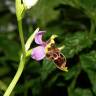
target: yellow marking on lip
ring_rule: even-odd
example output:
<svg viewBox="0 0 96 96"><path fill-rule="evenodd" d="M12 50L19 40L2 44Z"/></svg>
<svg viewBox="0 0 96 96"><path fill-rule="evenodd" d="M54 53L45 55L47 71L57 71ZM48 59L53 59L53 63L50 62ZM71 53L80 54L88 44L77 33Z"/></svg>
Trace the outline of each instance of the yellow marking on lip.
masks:
<svg viewBox="0 0 96 96"><path fill-rule="evenodd" d="M56 42L53 40L57 37L59 37L57 35L53 35L50 37L50 41L45 48L45 53L48 53L48 48L51 48L51 44Z"/></svg>
<svg viewBox="0 0 96 96"><path fill-rule="evenodd" d="M68 72L68 67L66 67L62 70Z"/></svg>

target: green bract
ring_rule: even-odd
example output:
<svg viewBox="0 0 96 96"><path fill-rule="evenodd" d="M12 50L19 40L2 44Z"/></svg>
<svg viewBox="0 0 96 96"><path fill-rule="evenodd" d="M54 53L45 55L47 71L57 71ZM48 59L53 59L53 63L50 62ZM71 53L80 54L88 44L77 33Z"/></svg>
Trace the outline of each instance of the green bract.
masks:
<svg viewBox="0 0 96 96"><path fill-rule="evenodd" d="M22 19L23 17L24 10L24 6L25 5L21 4L21 0L16 0L16 13L17 19L18 21Z"/></svg>

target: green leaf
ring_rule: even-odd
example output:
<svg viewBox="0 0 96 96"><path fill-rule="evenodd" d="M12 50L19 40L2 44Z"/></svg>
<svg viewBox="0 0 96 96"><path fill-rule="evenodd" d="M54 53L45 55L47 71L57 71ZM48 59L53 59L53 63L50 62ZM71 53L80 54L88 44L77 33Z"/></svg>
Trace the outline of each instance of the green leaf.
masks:
<svg viewBox="0 0 96 96"><path fill-rule="evenodd" d="M78 66L73 66L72 68L68 69L69 71L64 73L64 77L66 81L67 80L71 79L75 77L79 71L79 70Z"/></svg>
<svg viewBox="0 0 96 96"><path fill-rule="evenodd" d="M90 12L93 11L91 12L96 12L96 0L87 0L87 3L86 0L80 0L80 2L81 6L85 6L83 7L87 9L85 10L90 10Z"/></svg>
<svg viewBox="0 0 96 96"><path fill-rule="evenodd" d="M36 19L37 21L39 19L41 22L43 26L45 23L55 19L58 15L58 12L60 11L57 11L53 8L57 7L57 5L62 3L64 1L62 0L52 0L54 1L50 0L46 1L48 0L39 0L39 1L36 6L32 8L32 17Z"/></svg>
<svg viewBox="0 0 96 96"><path fill-rule="evenodd" d="M42 81L46 79L49 74L56 68L55 64L53 62L46 59L44 59L43 64L41 70L41 75Z"/></svg>
<svg viewBox="0 0 96 96"><path fill-rule="evenodd" d="M7 88L6 84L2 81L0 79L0 90L1 90L5 91Z"/></svg>
<svg viewBox="0 0 96 96"><path fill-rule="evenodd" d="M95 65L96 61L96 51L91 51L91 52L86 54L82 54L80 57L80 61L83 69L87 71L87 70L91 70L95 71L96 69L96 63Z"/></svg>
<svg viewBox="0 0 96 96"><path fill-rule="evenodd" d="M0 67L0 76L2 76L8 74L10 72L10 68L9 68L6 66L2 67Z"/></svg>
<svg viewBox="0 0 96 96"><path fill-rule="evenodd" d="M67 4L76 8L80 8L79 9L83 8L85 10L83 10L90 18L90 16L94 18L96 17L96 0L86 0L88 1L84 0L64 0L64 3L62 4Z"/></svg>
<svg viewBox="0 0 96 96"><path fill-rule="evenodd" d="M77 88L71 93L69 93L69 96L93 96L90 90L88 89L83 89Z"/></svg>
<svg viewBox="0 0 96 96"><path fill-rule="evenodd" d="M80 57L81 66L88 74L88 76L92 84L92 88L94 93L96 94L96 51L91 51L91 52L86 54L82 54Z"/></svg>
<svg viewBox="0 0 96 96"><path fill-rule="evenodd" d="M74 34L70 34L66 36L65 36L63 45L64 43L65 47L64 49L63 52L64 53L66 57L71 57L75 55L73 54L76 54L82 50L83 49L87 47L90 47L92 45L92 41L89 39L87 35L89 34L85 32L77 32Z"/></svg>
<svg viewBox="0 0 96 96"><path fill-rule="evenodd" d="M2 59L3 57L10 60L17 61L19 60L19 53L20 49L18 43L14 41L8 39L7 36L0 36L0 48L3 53L4 51L4 57L3 55Z"/></svg>

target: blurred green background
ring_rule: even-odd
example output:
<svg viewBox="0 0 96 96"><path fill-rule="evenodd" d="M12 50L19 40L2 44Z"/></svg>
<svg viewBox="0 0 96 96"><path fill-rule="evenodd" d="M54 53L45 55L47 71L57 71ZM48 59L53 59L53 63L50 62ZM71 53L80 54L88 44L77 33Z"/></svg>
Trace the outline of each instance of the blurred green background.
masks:
<svg viewBox="0 0 96 96"><path fill-rule="evenodd" d="M44 35L44 39L47 40L52 34L56 34L59 36L56 40L56 46L59 47L65 44L65 48L61 52L66 56L67 60L67 65L69 70L68 72L64 72L56 68L55 64L51 61L49 61L45 59L39 62L33 61L30 56L30 58L27 63L25 68L14 90L11 95L12 96L96 96L96 34L95 30L96 26L96 0L39 0L38 4L34 7L28 11L27 11L23 20L23 25L25 41L27 40L27 39L38 26L42 30L44 30L48 32ZM0 0L0 96L2 96L4 93L7 87L10 83L16 72L18 67L20 54L21 52L21 47L16 18L15 11L15 0ZM32 48L33 47L35 47L33 42Z"/></svg>

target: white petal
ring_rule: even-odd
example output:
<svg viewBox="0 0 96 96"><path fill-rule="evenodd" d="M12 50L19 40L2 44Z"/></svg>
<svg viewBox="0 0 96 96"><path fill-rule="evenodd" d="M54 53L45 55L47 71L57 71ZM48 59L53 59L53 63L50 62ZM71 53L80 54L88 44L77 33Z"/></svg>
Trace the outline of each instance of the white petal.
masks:
<svg viewBox="0 0 96 96"><path fill-rule="evenodd" d="M29 9L36 4L38 0L23 0L23 3L26 8Z"/></svg>

